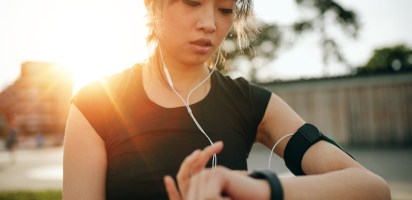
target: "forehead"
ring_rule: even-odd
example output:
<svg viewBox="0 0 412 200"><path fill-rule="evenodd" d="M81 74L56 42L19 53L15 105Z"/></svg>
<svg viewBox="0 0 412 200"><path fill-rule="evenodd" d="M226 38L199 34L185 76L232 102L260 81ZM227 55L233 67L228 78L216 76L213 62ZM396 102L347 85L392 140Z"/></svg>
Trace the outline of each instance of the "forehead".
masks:
<svg viewBox="0 0 412 200"><path fill-rule="evenodd" d="M144 0L144 2L146 9L148 9L149 13L151 11L158 10L158 11L162 10L162 6L163 7L169 4L172 4L178 1L183 1L181 0ZM240 12L247 11L250 9L252 0L190 0L193 1L201 1L199 2L206 1L210 1L226 3L226 2L233 3L234 3L234 6L238 7ZM160 7L160 10L157 9L159 9Z"/></svg>
<svg viewBox="0 0 412 200"><path fill-rule="evenodd" d="M244 1L245 0L192 0L195 1L207 1L222 2L232 2L236 3ZM179 1L181 0L165 0L165 2L172 3ZM156 0L145 0L145 4L149 3L151 1L158 1Z"/></svg>

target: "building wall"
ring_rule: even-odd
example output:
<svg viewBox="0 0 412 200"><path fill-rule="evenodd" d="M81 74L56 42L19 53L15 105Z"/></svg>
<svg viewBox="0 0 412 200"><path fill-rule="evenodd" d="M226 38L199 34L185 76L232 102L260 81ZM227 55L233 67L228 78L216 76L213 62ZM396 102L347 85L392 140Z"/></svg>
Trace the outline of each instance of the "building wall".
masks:
<svg viewBox="0 0 412 200"><path fill-rule="evenodd" d="M64 132L65 124L67 117L73 84L70 76L64 72L62 67L55 64L42 62L26 62L22 64L20 77L12 84L0 93L0 111L6 117L8 121L14 121L19 131L20 136L30 137L38 133L42 133L47 137L56 137L62 139Z"/></svg>
<svg viewBox="0 0 412 200"><path fill-rule="evenodd" d="M324 132L344 145L369 145L373 146L382 145L408 146L412 144L412 73L404 74L378 75L358 77L347 77L323 79L294 81L290 82L265 84L263 86L275 92L281 97L307 121L316 124Z"/></svg>

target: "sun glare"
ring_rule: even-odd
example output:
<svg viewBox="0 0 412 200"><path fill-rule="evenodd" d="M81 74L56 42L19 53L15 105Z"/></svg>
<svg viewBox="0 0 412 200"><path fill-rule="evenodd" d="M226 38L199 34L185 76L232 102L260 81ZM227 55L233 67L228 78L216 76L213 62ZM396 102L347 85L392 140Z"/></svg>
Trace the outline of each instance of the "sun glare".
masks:
<svg viewBox="0 0 412 200"><path fill-rule="evenodd" d="M66 66L73 78L75 92L85 84L104 76L121 71L130 67L137 62L144 60L147 56L147 50L145 42L145 37L147 30L145 24L145 9L142 1L128 0L104 0L100 1L88 0L55 1L51 0L43 0L39 2L27 1L25 5L21 4L19 18L15 21L25 27L25 31L18 31L18 35L23 35L19 41L21 44L20 48L25 50L20 54L24 60L40 60L48 62L58 63Z"/></svg>
<svg viewBox="0 0 412 200"><path fill-rule="evenodd" d="M144 10L141 4L133 3L128 5L119 1L98 1L95 6L93 3L87 4L74 15L66 15L67 18L63 19L65 24L69 25L66 32L62 33L61 38L67 38L61 53L64 57L60 59L68 68L72 75L74 83L74 92L86 84L101 77L121 71L144 59L147 54L145 42L145 35L146 31L144 19Z"/></svg>

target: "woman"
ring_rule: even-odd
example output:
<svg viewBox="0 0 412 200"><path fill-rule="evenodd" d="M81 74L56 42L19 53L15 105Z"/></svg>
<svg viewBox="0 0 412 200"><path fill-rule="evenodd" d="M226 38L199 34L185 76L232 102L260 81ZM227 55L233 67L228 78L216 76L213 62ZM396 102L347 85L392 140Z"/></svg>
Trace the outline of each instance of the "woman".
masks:
<svg viewBox="0 0 412 200"><path fill-rule="evenodd" d="M219 164L233 170L247 170L246 159L254 141L261 142L269 148L287 134L294 132L306 123L292 109L277 96L240 78L234 80L215 71L215 67L221 59L218 49L231 28L235 29L241 43L247 41L254 29L245 25L251 16L251 0L145 0L149 22L148 43L152 53L147 63L139 64L123 72L84 87L73 100L67 124L65 137L63 195L63 199L165 199L167 195L162 179L166 174L176 175L184 158L194 150L203 148L220 140L225 143L225 148L208 166ZM360 181L367 188L387 190L387 186L380 178L366 170L338 148L326 142L320 141L309 150L302 162L304 173L309 174L322 174L333 171L330 175L323 175L315 180L325 185L331 179L341 178L349 191L351 178L362 175L367 181ZM179 171L178 182L182 194L186 194L190 186L190 177L200 171L209 159L209 155L204 155L201 163ZM283 157L283 152L289 139L285 138L280 142L274 152ZM362 188L359 192L369 191Z"/></svg>

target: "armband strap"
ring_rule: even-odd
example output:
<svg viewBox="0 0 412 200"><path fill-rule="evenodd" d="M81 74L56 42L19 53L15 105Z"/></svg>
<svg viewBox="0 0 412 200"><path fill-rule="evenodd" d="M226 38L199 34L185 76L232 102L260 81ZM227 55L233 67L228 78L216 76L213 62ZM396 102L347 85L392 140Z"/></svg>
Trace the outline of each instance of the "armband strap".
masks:
<svg viewBox="0 0 412 200"><path fill-rule="evenodd" d="M283 200L283 189L280 181L276 174L272 172L267 170L262 170L264 171L253 171L249 176L253 178L260 179L264 179L269 183L271 190L271 195L270 199L273 200Z"/></svg>
<svg viewBox="0 0 412 200"><path fill-rule="evenodd" d="M343 151L343 150L336 142L322 134L314 125L307 123L300 127L297 131L291 138L287 144L285 149L284 156L284 160L286 165L293 174L298 175L306 175L303 171L301 166L301 162L306 151L314 144L321 140L328 142L336 146ZM348 155L353 158L353 157L344 151Z"/></svg>

